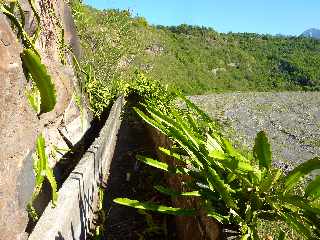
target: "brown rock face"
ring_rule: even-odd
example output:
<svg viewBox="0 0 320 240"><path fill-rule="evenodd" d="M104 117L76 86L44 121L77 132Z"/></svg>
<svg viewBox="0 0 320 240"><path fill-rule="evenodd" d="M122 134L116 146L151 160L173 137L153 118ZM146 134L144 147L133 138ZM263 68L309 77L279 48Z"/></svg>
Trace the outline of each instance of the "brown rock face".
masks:
<svg viewBox="0 0 320 240"><path fill-rule="evenodd" d="M42 115L39 119L31 108L25 95L25 91L27 83L23 70L20 55L22 48L16 34L12 31L10 22L4 15L0 14L0 136L0 240L27 239L25 231L28 221L28 217L25 209L27 200L29 202L33 189L33 174L31 156L34 151L35 141L38 134L43 131L47 139L47 144L65 145L57 129L64 126L65 115L70 111L77 113L68 122L80 116L78 109L69 109L72 104L72 95L77 82L71 64L71 57L66 54L66 65L61 64L59 40L61 36L61 29L65 29L65 44L71 45L78 56L79 52L79 44L69 7L61 0L36 0L36 6L41 18L41 25L42 31L36 46L41 55L42 61L47 67L48 71L51 75L57 91L57 103L54 111ZM34 31L36 22L27 1L21 0L26 16L26 31L31 35ZM61 28L56 28L59 23ZM56 162L50 162L52 166Z"/></svg>
<svg viewBox="0 0 320 240"><path fill-rule="evenodd" d="M32 110L29 106L24 93L24 87L26 83L20 59L21 46L18 44L16 35L12 31L10 26L4 16L0 16L0 115L0 182L0 239L18 239L20 235L24 232L24 224L27 220L27 215L23 206L19 206L17 199L17 170L21 169L25 157L33 147L35 138L38 130L37 124L38 120ZM16 238L11 237L16 235Z"/></svg>

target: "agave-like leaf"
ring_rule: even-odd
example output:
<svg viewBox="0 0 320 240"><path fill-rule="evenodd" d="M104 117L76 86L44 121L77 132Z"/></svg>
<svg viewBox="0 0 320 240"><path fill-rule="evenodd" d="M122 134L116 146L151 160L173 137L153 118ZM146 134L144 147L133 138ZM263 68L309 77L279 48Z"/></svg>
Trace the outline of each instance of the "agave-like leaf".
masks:
<svg viewBox="0 0 320 240"><path fill-rule="evenodd" d="M185 116L190 126L192 127L193 131L199 132L202 130L200 130L198 125L199 125L195 118L190 114L188 113L186 114L185 115Z"/></svg>
<svg viewBox="0 0 320 240"><path fill-rule="evenodd" d="M138 115L146 122L150 125L158 130L162 133L166 135L167 135L167 132L165 128L163 128L163 126L148 116L139 109L135 107L133 108Z"/></svg>
<svg viewBox="0 0 320 240"><path fill-rule="evenodd" d="M227 157L225 153L224 152L217 149L213 150L209 152L209 156L217 160L225 160Z"/></svg>
<svg viewBox="0 0 320 240"><path fill-rule="evenodd" d="M234 149L232 145L226 138L222 138L222 140L221 138L225 152L232 156L235 156L237 153L235 149Z"/></svg>
<svg viewBox="0 0 320 240"><path fill-rule="evenodd" d="M159 147L159 150L163 153L171 157L172 157L180 162L186 162L186 160L184 160L180 154L174 152L174 151L161 147Z"/></svg>
<svg viewBox="0 0 320 240"><path fill-rule="evenodd" d="M52 198L52 202L53 206L56 206L56 203L58 199L57 187L57 183L52 170L51 168L47 168L46 172L46 176L50 184L51 188Z"/></svg>
<svg viewBox="0 0 320 240"><path fill-rule="evenodd" d="M182 119L176 111L172 110L173 117L175 118L175 123L177 123L173 126L175 126L181 130L188 138L194 145L197 149L199 149L199 145L203 144L203 141L201 140L199 135L190 128L184 123L184 119Z"/></svg>
<svg viewBox="0 0 320 240"><path fill-rule="evenodd" d="M231 190L230 186L224 182L222 178L219 175L214 169L209 167L205 169L206 174L205 175L206 177L211 190L213 191L216 190L220 193L222 198L225 202L227 207L235 209L238 209L238 207L236 203L230 194Z"/></svg>
<svg viewBox="0 0 320 240"><path fill-rule="evenodd" d="M223 224L227 224L230 223L230 216L225 216L213 210L208 210L207 212L207 216L210 217L214 218L214 219Z"/></svg>
<svg viewBox="0 0 320 240"><path fill-rule="evenodd" d="M315 158L309 160L301 164L291 171L285 179L285 192L286 192L291 189L304 177L311 173L313 170L320 169L320 159L319 157L315 157Z"/></svg>
<svg viewBox="0 0 320 240"><path fill-rule="evenodd" d="M305 196L310 197L308 196L312 196L314 198L319 198L320 196L320 176L317 176L316 178L307 185L305 192Z"/></svg>
<svg viewBox="0 0 320 240"><path fill-rule="evenodd" d="M36 142L36 151L37 151L39 167L38 166L39 174L41 175L45 175L45 171L47 168L47 164L48 160L45 151L45 140L42 134L40 134L37 139Z"/></svg>
<svg viewBox="0 0 320 240"><path fill-rule="evenodd" d="M271 147L268 140L266 133L264 131L260 131L257 135L255 140L254 151L254 155L255 159L259 162L259 166L262 167L269 169L271 165L272 160Z"/></svg>
<svg viewBox="0 0 320 240"><path fill-rule="evenodd" d="M283 173L281 169L271 169L268 175L268 172L264 179L260 182L260 187L259 187L261 192L268 192L275 184L281 177Z"/></svg>
<svg viewBox="0 0 320 240"><path fill-rule="evenodd" d="M202 195L198 192L200 191L183 192L179 192L174 190L173 189L158 185L153 187L159 192L173 197L182 196L199 197Z"/></svg>
<svg viewBox="0 0 320 240"><path fill-rule="evenodd" d="M255 169L254 168L250 163L244 161L240 161L238 158L234 158L235 157L231 158L227 158L226 161L221 161L222 164L231 170L234 171L242 173L254 172Z"/></svg>
<svg viewBox="0 0 320 240"><path fill-rule="evenodd" d="M192 159L196 162L197 166L194 166L202 169L205 163L206 164L207 164L206 159L202 152L195 148L191 142L190 144L190 142L186 136L178 130L174 128L170 127L169 130L172 134L174 137L175 135L174 139L188 154Z"/></svg>
<svg viewBox="0 0 320 240"><path fill-rule="evenodd" d="M186 139L188 140L188 146L192 147L195 151L193 152L198 152L199 150L199 145L203 143L199 140L192 130L188 128L181 117L175 112L171 111L174 117L170 119L170 117L161 113L160 111L153 107L145 105L146 110L151 116L154 120L161 124L168 129L172 130L170 131L169 131L172 135L173 136L177 138L182 136ZM174 133L179 133L178 135ZM173 118L175 119L174 121Z"/></svg>
<svg viewBox="0 0 320 240"><path fill-rule="evenodd" d="M304 210L303 215L308 221L310 225L314 226L314 233L318 238L319 240L320 238L320 219L319 214L315 214L309 211L305 211Z"/></svg>
<svg viewBox="0 0 320 240"><path fill-rule="evenodd" d="M310 204L305 198L300 196L290 195L287 194L282 196L280 195L279 195L268 199L271 200L272 200L272 204L274 203L278 203L279 206L285 207L289 209L293 210L296 212L302 211L306 211L310 213L310 214L314 214L315 216L319 215L320 217L320 209L311 205Z"/></svg>
<svg viewBox="0 0 320 240"><path fill-rule="evenodd" d="M36 85L40 93L41 98L40 113L44 113L52 111L54 109L56 102L56 94L55 87L53 83L50 75L48 74L46 66L42 64L39 56L32 50L28 49L24 49L24 50L21 56L25 67L27 71L31 74L32 78Z"/></svg>
<svg viewBox="0 0 320 240"><path fill-rule="evenodd" d="M201 116L206 122L213 122L209 115L202 110L196 105L182 94L180 92L176 92L176 93L178 96L179 97L185 102L190 109L195 110L197 114Z"/></svg>
<svg viewBox="0 0 320 240"><path fill-rule="evenodd" d="M169 172L175 174L186 174L190 171L188 169L181 167L176 167L170 166L166 163L155 160L151 158L140 155L137 155L136 158L140 161L146 164L164 171L167 172Z"/></svg>
<svg viewBox="0 0 320 240"><path fill-rule="evenodd" d="M157 211L156 212L168 214L180 216L192 216L196 213L195 209L187 209L175 208L162 205L160 205L148 202L139 202L139 201L126 198L117 198L113 200L114 202L119 204L131 207L138 209L153 211Z"/></svg>
<svg viewBox="0 0 320 240"><path fill-rule="evenodd" d="M42 186L45 177L47 178L50 184L52 191L52 202L55 207L55 205L58 197L57 190L57 184L52 170L49 166L48 164L48 160L47 156L45 152L45 140L42 134L40 134L36 140L36 144L37 160L36 160L34 169L35 169L36 178L35 191L33 195L33 199L37 196Z"/></svg>
<svg viewBox="0 0 320 240"><path fill-rule="evenodd" d="M206 135L207 138L206 145L208 152L217 151L218 151L224 154L224 152L221 146L221 144L218 140L213 138L211 135L207 134Z"/></svg>
<svg viewBox="0 0 320 240"><path fill-rule="evenodd" d="M249 203L248 205L247 203L245 213L245 218L246 222L251 222L251 221L253 217L253 212L252 207Z"/></svg>
<svg viewBox="0 0 320 240"><path fill-rule="evenodd" d="M281 218L284 221L296 231L300 236L304 236L306 240L307 239L309 240L313 239L315 240L315 239L312 232L312 227L307 224L306 223L301 217L296 214L289 213L283 212L279 212L278 214Z"/></svg>

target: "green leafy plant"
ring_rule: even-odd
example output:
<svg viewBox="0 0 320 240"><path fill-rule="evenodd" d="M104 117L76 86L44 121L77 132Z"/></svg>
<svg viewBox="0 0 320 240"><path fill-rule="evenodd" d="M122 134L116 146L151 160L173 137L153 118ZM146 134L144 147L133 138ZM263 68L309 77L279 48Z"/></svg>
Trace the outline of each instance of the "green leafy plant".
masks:
<svg viewBox="0 0 320 240"><path fill-rule="evenodd" d="M41 109L40 107L41 103L41 99L39 90L34 86L32 86L31 89L27 89L26 91L26 95L28 99L30 105L37 114L40 114Z"/></svg>
<svg viewBox="0 0 320 240"><path fill-rule="evenodd" d="M54 86L52 82L51 77L48 73L46 67L42 64L39 56L29 49L24 49L22 56L21 56L25 67L32 77L32 79L36 85L40 93L41 100L40 109L40 114L43 113L49 112L53 110L56 103L56 94Z"/></svg>
<svg viewBox="0 0 320 240"><path fill-rule="evenodd" d="M47 179L51 187L52 203L53 207L54 205L55 207L58 196L57 189L57 185L53 172L53 170L49 167L48 162L48 158L45 151L45 140L41 133L37 138L36 143L36 155L34 155L34 162L33 166L35 175L35 187L32 196L31 201L27 204L27 208L29 215L33 221L37 221L39 217L37 212L35 208L33 207L33 203L41 191L44 180Z"/></svg>
<svg viewBox="0 0 320 240"><path fill-rule="evenodd" d="M33 101L37 99L37 91L32 91L35 95L31 97L32 92L29 92L28 97L30 103L32 107L36 110L38 114L44 113L52 111L56 103L56 97L55 88L50 75L48 73L46 66L41 62L41 58L39 53L35 47L35 42L38 38L40 33L40 17L35 8L34 4L34 0L28 0L30 6L35 16L37 23L35 33L31 37L24 29L25 19L23 10L19 1L17 0L16 1L2 2L0 4L0 11L4 14L10 19L13 24L13 26L17 28L18 34L24 46L23 52L21 56L22 60L25 70L26 77L27 79L31 78L38 89L41 98L40 111L38 111L37 106L35 101ZM15 9L18 8L20 16L20 19L15 16Z"/></svg>
<svg viewBox="0 0 320 240"><path fill-rule="evenodd" d="M177 209L152 203L142 203L135 200L118 198L113 201L117 203L135 208L179 215L191 215L201 211L206 212L208 217L212 217L223 224L230 224L238 226L240 239L259 239L257 227L257 221L261 219L269 221L282 221L306 239L318 239L320 235L320 209L314 205L315 200L319 200L319 176L307 184L303 196L293 192L294 187L314 170L320 169L320 158L314 158L297 167L286 176L281 169L272 167L272 159L271 148L265 133L260 131L256 137L252 160L246 157L233 147L229 141L223 137L216 122L189 100L182 95L177 94L185 107L177 108L176 104L166 106L166 112L163 111L163 107L159 101L148 99L142 104L140 109L136 108L136 112L149 124L171 139L174 144L172 149L160 148L162 152L179 162L179 166L174 165L138 155L137 159L149 165L171 174L188 175L193 179L186 184L191 191L182 193L164 186L155 186L156 190L164 194L172 196L198 197L201 204L201 209ZM283 232L279 235L283 238Z"/></svg>
<svg viewBox="0 0 320 240"><path fill-rule="evenodd" d="M52 203L54 207L58 198L57 188L57 184L54 176L53 171L50 167L48 163L48 159L47 155L45 151L45 140L42 134L40 134L37 139L36 142L36 156L34 157L34 161L35 183L35 189L32 195L32 199L30 205L29 203L29 208L33 209L32 207L32 203L40 193L44 180L47 179L51 187ZM34 209L34 214L36 213Z"/></svg>

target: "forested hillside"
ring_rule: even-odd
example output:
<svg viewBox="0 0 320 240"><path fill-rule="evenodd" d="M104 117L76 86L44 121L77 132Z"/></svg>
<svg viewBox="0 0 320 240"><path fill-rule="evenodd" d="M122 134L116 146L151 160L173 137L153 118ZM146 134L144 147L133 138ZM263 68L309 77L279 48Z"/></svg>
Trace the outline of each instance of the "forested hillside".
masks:
<svg viewBox="0 0 320 240"><path fill-rule="evenodd" d="M278 132L272 139L282 136L279 144L284 145L287 139L286 150L294 149L291 155L297 155L296 146L304 145L303 150L305 155L307 145L317 145L319 141L311 142L306 131L313 132L304 127L302 132L288 131L291 125L296 131L300 122L316 126L314 119L318 117L304 109L312 107L313 94L297 92L298 96L304 96L301 101L291 93L265 93L275 91L290 91L303 90L316 91L320 89L320 41L304 37L273 36L248 33L219 33L209 28L184 25L172 27L152 26L142 17L132 17L128 11L112 10L100 11L84 5L81 0L72 0L72 7L83 51L77 67L83 92L88 96L90 107L96 117L102 116L118 96L124 96L127 102L123 116L136 123L139 118L156 130L152 140L161 153L156 150L157 160L144 154L148 146L144 142L142 148L130 150L130 160L138 161L165 172L164 178L176 174L179 183L165 187L157 180L152 190L175 199L191 197L193 205L181 205L165 200L155 199L153 194L143 199L141 191L134 190L137 195L133 196L122 191L115 199L107 195L109 209L101 206L102 221L96 231L95 239L110 236L109 232L100 232L115 224L105 222L114 203L134 208L181 216L197 216L197 223L184 224L181 232L186 233L189 226L200 226L201 237L194 239L205 239L215 232L223 233L231 227L233 239L320 239L319 218L319 175L315 179L307 178L313 170L319 169L320 159L314 155L310 160L297 159L301 164L292 168L273 153L266 132L260 130L269 127ZM239 121L234 114L228 116L238 122L245 123L245 127L225 129L230 122L215 99L209 108L216 110L223 121L213 120L185 95L207 94L213 92L232 92L236 91L250 92L267 98L257 100L238 93L219 105L225 106L233 101L241 104L232 106L240 112ZM243 139L237 136L242 128L251 133L250 146L242 148ZM144 236L154 224L147 220L148 230L129 231L139 233L139 239L158 239L153 237ZM216 232L208 221L210 217L217 220L223 229ZM298 120L292 113L296 107L308 116ZM199 102L209 103L211 97L193 96ZM224 137L223 130L228 136L233 135L240 143L231 142ZM179 235L180 229L168 229L164 224L164 236L170 231ZM243 103L252 103L253 111L245 107ZM280 105L282 101L291 103L290 107ZM261 116L268 119L264 125ZM118 219L123 217L115 211ZM124 218L129 218L125 209ZM126 134L128 139L134 135ZM270 105L273 96L274 105ZM152 175L153 170L146 170ZM141 169L134 172L145 172ZM131 130L138 126L132 125ZM187 237L195 235L188 233Z"/></svg>
<svg viewBox="0 0 320 240"><path fill-rule="evenodd" d="M95 71L97 79L103 84L115 80L127 80L132 78L132 75L137 69L149 77L179 88L185 93L190 95L226 91L272 91L295 90L320 90L320 41L308 38L261 35L249 33L234 33L222 34L208 28L183 25L175 27L150 26L143 17L132 17L128 11L110 10L100 11L80 4L74 7L74 12L79 33L82 41L84 65L91 65Z"/></svg>

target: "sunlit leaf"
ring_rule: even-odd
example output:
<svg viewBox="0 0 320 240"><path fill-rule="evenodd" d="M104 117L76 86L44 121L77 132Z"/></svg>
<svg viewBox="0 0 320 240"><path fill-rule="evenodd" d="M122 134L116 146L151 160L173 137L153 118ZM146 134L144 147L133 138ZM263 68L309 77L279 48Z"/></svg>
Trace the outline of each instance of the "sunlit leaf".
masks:
<svg viewBox="0 0 320 240"><path fill-rule="evenodd" d="M24 50L21 56L25 67L27 71L31 74L32 78L36 85L40 93L41 99L40 109L40 113L44 113L52 111L54 109L56 102L56 95L55 88L50 75L48 74L47 69L45 65L41 63L40 57L32 50L28 49L24 49Z"/></svg>
<svg viewBox="0 0 320 240"><path fill-rule="evenodd" d="M270 168L272 160L271 148L267 137L265 132L263 131L262 131L258 133L255 140L254 151L254 155L255 159L259 162L260 167L264 167L268 169Z"/></svg>
<svg viewBox="0 0 320 240"><path fill-rule="evenodd" d="M308 198L308 196L312 196L314 198L319 198L320 196L320 176L317 176L315 179L308 184L305 191L305 194Z"/></svg>
<svg viewBox="0 0 320 240"><path fill-rule="evenodd" d="M285 179L285 191L287 191L291 189L304 177L311 173L313 170L320 169L320 158L318 157L316 157L305 162L296 167L295 169L291 171Z"/></svg>
<svg viewBox="0 0 320 240"><path fill-rule="evenodd" d="M136 200L132 200L127 198L117 198L113 200L114 202L119 204L131 207L138 209L140 209L152 211L156 211L156 212L168 214L180 216L191 216L195 214L197 212L193 209L187 209L175 208L156 204L148 202L140 202Z"/></svg>

